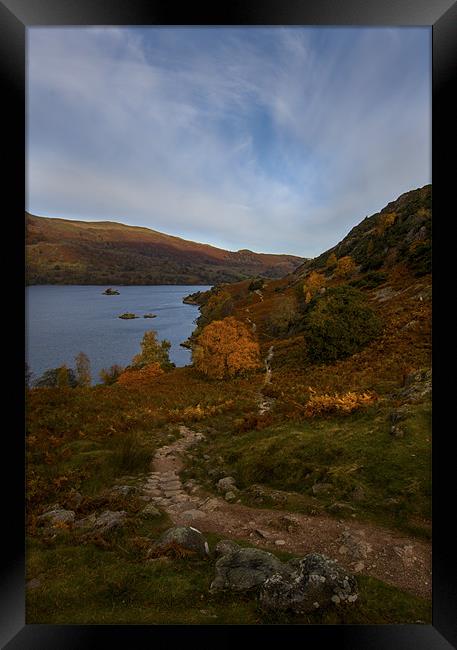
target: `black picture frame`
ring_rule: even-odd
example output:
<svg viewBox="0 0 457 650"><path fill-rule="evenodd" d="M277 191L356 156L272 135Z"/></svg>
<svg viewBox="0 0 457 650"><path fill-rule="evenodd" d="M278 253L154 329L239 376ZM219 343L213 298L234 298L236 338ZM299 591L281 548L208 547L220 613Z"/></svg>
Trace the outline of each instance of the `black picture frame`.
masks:
<svg viewBox="0 0 457 650"><path fill-rule="evenodd" d="M446 316L446 301L441 297L442 283L452 270L445 262L453 260L452 242L446 234L451 215L453 186L450 177L454 167L451 152L454 156L456 103L452 96L454 75L457 71L457 4L451 0L385 0L322 0L232 1L220 6L215 3L208 7L191 3L179 8L172 3L151 0L0 0L0 77L4 90L2 94L4 163L2 199L8 206L4 216L4 253L13 252L4 280L7 306L15 303L14 318L6 318L4 340L13 356L6 367L10 390L7 409L14 413L13 424L3 429L4 443L3 466L12 469L3 494L3 572L1 586L1 645L9 650L39 648L66 650L123 644L133 648L171 646L175 643L217 644L218 648L240 642L247 643L297 641L304 646L336 644L341 648L372 650L430 650L457 647L457 584L455 566L455 542L449 526L455 518L452 499L447 508L441 506L453 494L454 456L448 453L448 446L455 435L444 414L452 408L453 396L443 369L455 328ZM433 243L434 286L440 289L434 301L434 318L439 324L439 334L433 334L434 380L433 455L433 625L307 626L121 626L25 625L24 458L24 353L24 332L17 323L26 321L22 289L25 284L24 264L25 150L25 52L27 27L42 25L139 25L340 25L401 26L424 25L432 27L433 49Z"/></svg>

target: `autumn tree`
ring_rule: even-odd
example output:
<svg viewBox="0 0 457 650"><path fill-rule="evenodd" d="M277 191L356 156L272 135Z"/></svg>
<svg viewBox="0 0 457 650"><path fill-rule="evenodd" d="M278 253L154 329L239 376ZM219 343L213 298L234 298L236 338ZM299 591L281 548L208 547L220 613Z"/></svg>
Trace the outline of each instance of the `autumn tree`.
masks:
<svg viewBox="0 0 457 650"><path fill-rule="evenodd" d="M379 236L383 234L389 228L394 224L397 218L397 214L394 212L390 213L382 213L379 215L375 229L376 234Z"/></svg>
<svg viewBox="0 0 457 650"><path fill-rule="evenodd" d="M76 370L76 379L79 386L90 386L92 378L91 373L90 361L88 357L84 352L80 352L75 358Z"/></svg>
<svg viewBox="0 0 457 650"><path fill-rule="evenodd" d="M157 332L153 330L147 330L144 334L141 344L141 352L133 358L131 368L139 369L153 363L158 363L161 368L165 370L175 367L175 364L170 361L169 356L169 351L171 347L170 341L166 340L158 341L157 336Z"/></svg>
<svg viewBox="0 0 457 650"><path fill-rule="evenodd" d="M349 276L353 274L356 268L356 265L354 261L351 256L345 256L338 259L337 266L335 272L336 276L340 278L344 278Z"/></svg>
<svg viewBox="0 0 457 650"><path fill-rule="evenodd" d="M260 365L259 346L251 332L244 323L231 316L219 321L214 321L205 327L202 332L197 338L192 353L193 365L201 372L214 379L221 379L235 376L246 371L257 369Z"/></svg>
<svg viewBox="0 0 457 650"><path fill-rule="evenodd" d="M312 271L305 279L303 286L303 291L305 299L305 303L308 304L314 296L325 284L325 276L317 271Z"/></svg>

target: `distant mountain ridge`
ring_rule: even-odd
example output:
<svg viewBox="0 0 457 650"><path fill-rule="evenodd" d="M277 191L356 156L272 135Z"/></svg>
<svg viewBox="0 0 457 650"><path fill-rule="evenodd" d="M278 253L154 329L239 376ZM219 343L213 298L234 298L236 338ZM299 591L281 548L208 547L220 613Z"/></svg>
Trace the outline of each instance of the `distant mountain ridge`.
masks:
<svg viewBox="0 0 457 650"><path fill-rule="evenodd" d="M204 284L213 284L223 282L234 282L253 276L261 276L267 278L278 278L294 271L306 259L291 255L255 253L245 249L235 252L224 250L210 245L193 242L143 227L131 226L112 221L96 222L78 221L36 216L26 213L26 271L28 284Z"/></svg>

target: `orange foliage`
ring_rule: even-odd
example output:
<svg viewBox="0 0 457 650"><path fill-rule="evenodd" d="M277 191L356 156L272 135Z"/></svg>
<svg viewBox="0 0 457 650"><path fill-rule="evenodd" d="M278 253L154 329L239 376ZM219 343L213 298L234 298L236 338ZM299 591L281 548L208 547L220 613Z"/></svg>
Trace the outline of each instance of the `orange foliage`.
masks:
<svg viewBox="0 0 457 650"><path fill-rule="evenodd" d="M376 225L376 235L382 235L385 231L385 230L394 224L398 215L394 212L392 213L384 213L379 215L378 221Z"/></svg>
<svg viewBox="0 0 457 650"><path fill-rule="evenodd" d="M234 404L234 400L227 400L221 403L213 405L204 405L198 404L195 406L189 406L183 409L170 409L168 412L168 418L170 422L189 422L201 420L211 416L217 415L231 409Z"/></svg>
<svg viewBox="0 0 457 650"><path fill-rule="evenodd" d="M127 387L132 387L136 388L140 386L145 386L158 377L164 374L164 371L157 361L139 369L126 369L119 377L117 383L120 385Z"/></svg>
<svg viewBox="0 0 457 650"><path fill-rule="evenodd" d="M260 367L259 345L246 325L231 316L219 321L214 321L205 327L196 341L193 351L193 363L198 370L210 377L216 379L222 379L228 377L233 377L245 371L252 370Z"/></svg>
<svg viewBox="0 0 457 650"><path fill-rule="evenodd" d="M337 260L337 266L335 272L337 276L341 278L346 277L350 275L355 271L356 265L354 261L351 256L345 256Z"/></svg>
<svg viewBox="0 0 457 650"><path fill-rule="evenodd" d="M319 395L313 394L308 401L305 410L305 415L312 417L334 412L347 413L351 413L360 408L374 403L377 399L377 395L372 392L357 393L355 392L348 392L344 394L336 394L332 395L326 394Z"/></svg>
<svg viewBox="0 0 457 650"><path fill-rule="evenodd" d="M305 279L303 287L303 291L305 296L305 300L306 304L308 304L317 291L325 285L325 277L323 274L313 271Z"/></svg>

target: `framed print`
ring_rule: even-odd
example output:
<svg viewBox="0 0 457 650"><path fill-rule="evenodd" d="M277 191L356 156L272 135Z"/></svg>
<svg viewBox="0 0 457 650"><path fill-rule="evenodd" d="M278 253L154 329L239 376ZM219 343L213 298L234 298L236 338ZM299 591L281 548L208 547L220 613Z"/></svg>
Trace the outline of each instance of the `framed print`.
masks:
<svg viewBox="0 0 457 650"><path fill-rule="evenodd" d="M452 648L457 644L454 542L449 530L453 459L447 449L453 434L446 418L453 397L443 368L452 336L445 279L452 276L446 218L450 204L455 104L451 90L456 68L457 7L449 0L434 3L292 2L265 8L254 2L208 8L172 9L163 2L73 2L3 0L0 9L4 122L7 246L15 251L7 266L7 333L12 359L7 364L14 425L4 430L10 473L6 493L2 640L5 648L87 648L119 641L137 647L172 641L251 642L264 637L341 644L346 648ZM438 289L432 338L432 263Z"/></svg>

